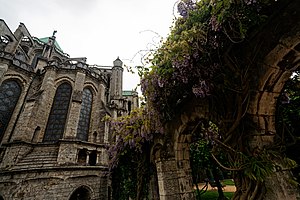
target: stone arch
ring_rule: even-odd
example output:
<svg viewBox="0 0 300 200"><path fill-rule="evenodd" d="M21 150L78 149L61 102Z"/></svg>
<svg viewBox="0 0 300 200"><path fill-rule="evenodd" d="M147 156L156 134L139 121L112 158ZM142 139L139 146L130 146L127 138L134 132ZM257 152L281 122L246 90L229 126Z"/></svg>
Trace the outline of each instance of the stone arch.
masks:
<svg viewBox="0 0 300 200"><path fill-rule="evenodd" d="M22 93L22 88L19 83L20 82L15 79L6 79L0 86L0 141L1 141L11 118Z"/></svg>
<svg viewBox="0 0 300 200"><path fill-rule="evenodd" d="M5 74L4 78L2 78L4 79L0 81L0 85L2 81L3 82L7 80L16 80L18 83L22 88L23 91L24 87L25 89L28 82L25 77L24 75L16 73L17 74Z"/></svg>
<svg viewBox="0 0 300 200"><path fill-rule="evenodd" d="M267 68L266 69L265 73L261 75L258 87L252 99L249 109L248 113L252 115L256 115L256 122L261 129L265 134L273 134L276 132L275 127L275 117L277 100L286 82L291 76L293 72L300 66L300 50L298 49L300 46L300 38L296 36L291 38L282 39L282 43L290 43L290 45L284 46L282 44L278 44L264 59L263 67ZM298 34L300 35L300 30Z"/></svg>
<svg viewBox="0 0 300 200"><path fill-rule="evenodd" d="M83 185L78 187L77 187L71 194L69 198L69 200L89 200L93 199L93 191L89 186Z"/></svg>
<svg viewBox="0 0 300 200"><path fill-rule="evenodd" d="M50 59L57 61L58 63L62 63L62 59L57 56L54 56Z"/></svg>
<svg viewBox="0 0 300 200"><path fill-rule="evenodd" d="M63 137L64 132L67 121L70 103L71 99L72 91L72 86L68 82L64 81L57 87L53 101L45 131L44 140L44 142L56 142Z"/></svg>
<svg viewBox="0 0 300 200"><path fill-rule="evenodd" d="M93 82L85 82L84 84L84 88L90 88L92 91L94 96L95 95L98 93L98 89L97 88Z"/></svg>
<svg viewBox="0 0 300 200"><path fill-rule="evenodd" d="M74 79L73 79L70 77L66 76L62 76L60 77L56 79L55 78L55 83L56 87L57 87L63 83L67 82L68 83L72 86L72 90L74 86L74 81L75 83Z"/></svg>
<svg viewBox="0 0 300 200"><path fill-rule="evenodd" d="M252 121L256 126L256 132L251 134L256 135L251 138L250 150L254 151L258 150L258 152L266 147L273 145L276 137L276 109L279 97L286 82L291 76L293 71L299 68L300 64L300 52L299 48L300 40L300 24L299 22L291 29L287 29L288 33L283 33L278 42L263 58L261 63L256 70L258 71L256 79L258 80L258 84L253 90L249 107L247 114ZM284 172L276 172L273 177L267 180L265 184L267 192L266 193L269 199L296 199L297 194L293 192L295 189L287 183L290 178L289 170ZM283 163L279 159L276 162L280 167Z"/></svg>
<svg viewBox="0 0 300 200"><path fill-rule="evenodd" d="M299 12L294 10L300 6L300 1L294 0L286 1L282 8L265 23L260 31L252 34L248 41L239 44L235 44L226 53L234 58L239 66L251 66L250 72L249 89L249 105L242 108L243 112L241 117L237 116L238 120L231 122L225 122L227 116L218 116L225 118L221 128L225 130L227 134L235 134L239 131L231 131L246 121L259 126L252 128L259 133L246 130L247 144L258 146L274 142L269 137L275 133L275 112L276 102L285 82L290 76L293 70L297 69L300 64L300 27ZM166 132L161 146L159 149L155 159L157 164L160 192L161 199L187 199L189 194L192 189L182 187L185 183L183 177L188 175L185 165L189 165L189 163L185 162L188 157L186 151L186 144L188 144L191 130L195 126L194 122L199 119L203 118L214 122L218 117L216 113L209 113L209 103L198 99L196 100L185 100L187 101L181 110L177 110L180 115L168 123ZM274 172L274 176L267 178L274 181L272 186L269 180L265 180L266 186L268 199L296 199L296 194L292 192L291 187L282 175L282 181ZM257 184L255 187L255 194L264 194L264 189L262 185ZM169 157L164 157L164 150L169 151L175 151L174 158L168 152ZM249 188L245 189L250 191L255 184L250 184ZM167 144L174 145L171 149L166 148ZM177 187L174 191L170 185ZM230 107L229 112L234 110ZM234 106L239 103L232 103ZM258 198L258 195L251 198ZM225 63L229 65L233 63Z"/></svg>
<svg viewBox="0 0 300 200"><path fill-rule="evenodd" d="M156 166L159 190L159 195L161 199L194 199L194 192L189 157L189 144L191 141L191 133L201 119L209 119L209 100L192 98L188 103L182 106L180 114L178 115L170 122L165 127L165 132L163 136L155 138L155 144L151 150L152 159ZM174 189L172 190L168 190L164 188L170 188L170 184Z"/></svg>

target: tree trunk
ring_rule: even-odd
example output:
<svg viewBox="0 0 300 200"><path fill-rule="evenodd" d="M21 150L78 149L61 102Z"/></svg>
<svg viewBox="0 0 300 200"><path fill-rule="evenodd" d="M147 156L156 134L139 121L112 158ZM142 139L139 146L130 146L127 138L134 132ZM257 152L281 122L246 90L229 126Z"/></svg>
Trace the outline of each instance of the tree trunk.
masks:
<svg viewBox="0 0 300 200"><path fill-rule="evenodd" d="M222 185L220 181L219 172L218 170L214 165L212 171L214 179L214 180L217 186L218 190L218 195L219 193L218 200L224 200L227 198L224 195Z"/></svg>
<svg viewBox="0 0 300 200"><path fill-rule="evenodd" d="M252 180L250 178L240 175L242 174L237 174L234 178L235 183L236 187L236 191L233 197L233 200L259 200L264 199L264 197L266 192L265 187L265 183L263 182Z"/></svg>

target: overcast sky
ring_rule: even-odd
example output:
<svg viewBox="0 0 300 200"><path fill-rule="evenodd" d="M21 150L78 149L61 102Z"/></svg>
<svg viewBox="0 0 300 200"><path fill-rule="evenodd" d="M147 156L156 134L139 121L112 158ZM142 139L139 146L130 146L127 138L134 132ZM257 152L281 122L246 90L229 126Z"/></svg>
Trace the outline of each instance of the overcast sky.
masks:
<svg viewBox="0 0 300 200"><path fill-rule="evenodd" d="M14 33L20 22L23 22L33 37L34 36L40 38L51 36L54 30L57 30L56 37L57 41L62 49L72 57L87 57L87 63L107 66L111 66L113 61L119 56L124 64L133 66L142 64L140 62L141 55L136 52L153 48L153 44L159 41L158 35L164 38L168 35L173 18L173 8L177 0L0 0L0 18L4 19L7 24ZM123 90L129 90L133 89L139 80L137 76L129 75L125 72Z"/></svg>

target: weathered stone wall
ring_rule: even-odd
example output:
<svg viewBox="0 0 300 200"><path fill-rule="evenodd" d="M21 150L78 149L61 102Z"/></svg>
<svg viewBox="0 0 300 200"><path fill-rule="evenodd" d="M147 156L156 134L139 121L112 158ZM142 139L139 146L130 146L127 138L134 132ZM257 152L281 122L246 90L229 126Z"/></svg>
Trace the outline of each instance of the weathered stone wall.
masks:
<svg viewBox="0 0 300 200"><path fill-rule="evenodd" d="M108 200L108 185L107 187L108 178L105 174L107 173L99 169L82 169L62 168L60 169L53 170L14 172L4 174L6 175L1 174L0 185L0 193L5 200L15 200L19 199L34 200L43 200L47 199L56 200L68 200L74 191L81 186L87 186L91 191L91 200Z"/></svg>
<svg viewBox="0 0 300 200"><path fill-rule="evenodd" d="M108 192L110 181L107 175L108 157L106 147L109 141L109 126L101 119L107 115L116 116L126 112L124 105L127 97L122 97L122 62L119 58L114 61L112 67L92 67L85 63L86 58L71 58L55 46L55 35L49 36L47 44L38 39L31 36L22 22L14 34L0 18L0 36L7 39L6 43L0 42L0 84L6 80L16 80L21 88L21 94L4 134L0 132L0 196L6 200L19 199L37 200L52 199L67 200L75 190L82 186L90 192L91 199L109 199ZM56 91L60 85L67 82L72 88L72 92L64 129L63 136L58 141L44 142L44 136ZM85 88L89 88L93 95L88 136L88 141L80 141L77 137L77 132L82 103L82 95ZM115 103L118 107L110 106L112 96Z"/></svg>

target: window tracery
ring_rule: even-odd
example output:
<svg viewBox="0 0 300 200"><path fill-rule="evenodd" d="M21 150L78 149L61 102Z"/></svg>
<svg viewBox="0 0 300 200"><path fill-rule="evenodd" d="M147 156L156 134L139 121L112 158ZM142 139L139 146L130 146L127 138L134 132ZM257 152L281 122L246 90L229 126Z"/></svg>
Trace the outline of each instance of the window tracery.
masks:
<svg viewBox="0 0 300 200"><path fill-rule="evenodd" d="M67 83L63 83L57 88L48 120L44 138L44 142L55 142L62 138L64 132L69 106L72 90L71 85Z"/></svg>
<svg viewBox="0 0 300 200"><path fill-rule="evenodd" d="M88 136L90 121L91 112L92 106L93 96L91 90L87 88L86 88L83 90L81 108L80 113L77 131L77 139L84 141L88 141Z"/></svg>
<svg viewBox="0 0 300 200"><path fill-rule="evenodd" d="M0 87L0 139L2 138L9 122L19 98L21 93L21 88L19 84L14 80L10 80L2 83Z"/></svg>

